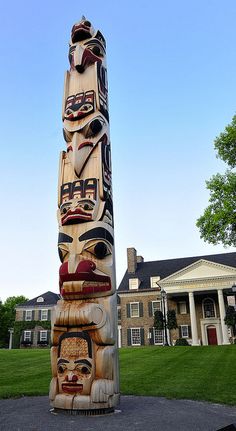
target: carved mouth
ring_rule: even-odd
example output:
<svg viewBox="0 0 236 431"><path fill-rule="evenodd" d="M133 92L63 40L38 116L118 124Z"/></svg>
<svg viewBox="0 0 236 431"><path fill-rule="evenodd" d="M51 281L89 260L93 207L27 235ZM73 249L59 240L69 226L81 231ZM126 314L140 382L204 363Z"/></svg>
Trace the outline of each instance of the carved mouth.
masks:
<svg viewBox="0 0 236 431"><path fill-rule="evenodd" d="M81 393L83 390L83 386L82 384L68 383L64 383L63 382L62 387L63 392L69 393L69 394L77 392L75 393Z"/></svg>
<svg viewBox="0 0 236 431"><path fill-rule="evenodd" d="M92 214L87 213L83 211L83 210L79 208L74 211L70 210L61 218L62 225L72 224L74 223L86 221L90 221L92 218Z"/></svg>
<svg viewBox="0 0 236 431"><path fill-rule="evenodd" d="M91 28L82 23L78 25L74 25L72 32L71 38L73 43L75 43L83 40L92 36L91 33Z"/></svg>
<svg viewBox="0 0 236 431"><path fill-rule="evenodd" d="M111 290L111 284L110 279L111 278L107 277L107 281L102 282L86 281L77 281L65 282L61 285L60 290L62 297L67 298L78 297L85 294L94 294L100 292L106 292Z"/></svg>

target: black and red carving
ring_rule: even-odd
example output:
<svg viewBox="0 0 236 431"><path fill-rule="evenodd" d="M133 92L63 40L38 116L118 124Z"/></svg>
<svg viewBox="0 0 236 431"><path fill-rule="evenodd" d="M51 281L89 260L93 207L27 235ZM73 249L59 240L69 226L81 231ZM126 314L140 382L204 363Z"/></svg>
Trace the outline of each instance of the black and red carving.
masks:
<svg viewBox="0 0 236 431"><path fill-rule="evenodd" d="M52 377L49 396L54 410L83 411L101 414L113 411L119 400L119 381L118 376L116 291L114 245L111 156L109 132L108 91L106 60L106 42L100 31L95 32L90 22L84 16L81 21L72 27L68 59L70 64L70 69L65 76L63 103L63 133L66 145L66 151L62 151L60 159L58 194L58 222L59 226L58 251L61 264L59 271L59 289L61 298L56 307L52 330L52 342L51 355Z"/></svg>
<svg viewBox="0 0 236 431"><path fill-rule="evenodd" d="M67 98L65 108L64 119L70 121L76 121L83 118L88 115L94 112L95 108L95 95L93 90L89 90L91 91L82 92L75 95L72 95Z"/></svg>

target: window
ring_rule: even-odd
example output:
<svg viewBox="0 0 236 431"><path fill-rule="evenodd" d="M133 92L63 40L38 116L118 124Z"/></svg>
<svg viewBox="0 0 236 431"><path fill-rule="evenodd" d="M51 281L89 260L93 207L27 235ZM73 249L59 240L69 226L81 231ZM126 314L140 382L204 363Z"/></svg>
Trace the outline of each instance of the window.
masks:
<svg viewBox="0 0 236 431"><path fill-rule="evenodd" d="M131 328L131 345L141 345L141 339L140 328Z"/></svg>
<svg viewBox="0 0 236 431"><path fill-rule="evenodd" d="M44 298L41 296L37 298L37 302L44 302Z"/></svg>
<svg viewBox="0 0 236 431"><path fill-rule="evenodd" d="M42 311L41 309L41 319L42 321L47 320L48 320L48 310L47 309L43 309Z"/></svg>
<svg viewBox="0 0 236 431"><path fill-rule="evenodd" d="M24 341L29 342L31 342L31 331L26 331L28 330L24 331Z"/></svg>
<svg viewBox="0 0 236 431"><path fill-rule="evenodd" d="M25 315L25 320L27 321L31 321L32 319L32 310L26 310Z"/></svg>
<svg viewBox="0 0 236 431"><path fill-rule="evenodd" d="M152 301L152 313L153 317L156 311L160 311L161 309L161 301Z"/></svg>
<svg viewBox="0 0 236 431"><path fill-rule="evenodd" d="M133 317L139 317L139 302L132 302L134 303L130 303L130 316Z"/></svg>
<svg viewBox="0 0 236 431"><path fill-rule="evenodd" d="M189 336L189 334L188 325L181 325L181 337L184 338L188 338Z"/></svg>
<svg viewBox="0 0 236 431"><path fill-rule="evenodd" d="M187 314L187 310L186 303L185 301L181 301L180 303L179 301L179 314Z"/></svg>
<svg viewBox="0 0 236 431"><path fill-rule="evenodd" d="M45 330L41 330L40 333L40 341L47 341L47 331Z"/></svg>
<svg viewBox="0 0 236 431"><path fill-rule="evenodd" d="M154 328L153 328L154 344L163 344L163 332L162 330L158 330Z"/></svg>
<svg viewBox="0 0 236 431"><path fill-rule="evenodd" d="M151 288L158 288L158 281L160 280L160 276L153 276L155 277L150 277L150 282Z"/></svg>
<svg viewBox="0 0 236 431"><path fill-rule="evenodd" d="M214 301L212 299L208 298L203 301L203 314L205 318L208 318L215 317L215 312Z"/></svg>
<svg viewBox="0 0 236 431"><path fill-rule="evenodd" d="M139 285L138 281L140 281L136 278L132 278L134 279L129 279L129 288L130 290L134 289L138 289L138 285Z"/></svg>

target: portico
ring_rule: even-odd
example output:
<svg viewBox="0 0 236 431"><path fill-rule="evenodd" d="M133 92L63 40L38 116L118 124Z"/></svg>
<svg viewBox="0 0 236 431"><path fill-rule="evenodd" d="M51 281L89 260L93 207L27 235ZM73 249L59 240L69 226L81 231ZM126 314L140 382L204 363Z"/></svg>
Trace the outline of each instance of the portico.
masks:
<svg viewBox="0 0 236 431"><path fill-rule="evenodd" d="M225 266L201 260L179 272L168 277L161 282L161 286L167 292L169 309L175 309L179 310L179 305L182 305L182 311L177 312L177 322L179 326L178 330L173 331L173 339L182 338L187 338L192 346L205 345L225 345L230 344L230 339L231 333L224 321L226 310L227 300L226 293L232 284L236 276L236 270ZM183 304L186 304L186 312L184 312ZM184 328L188 326L188 331Z"/></svg>

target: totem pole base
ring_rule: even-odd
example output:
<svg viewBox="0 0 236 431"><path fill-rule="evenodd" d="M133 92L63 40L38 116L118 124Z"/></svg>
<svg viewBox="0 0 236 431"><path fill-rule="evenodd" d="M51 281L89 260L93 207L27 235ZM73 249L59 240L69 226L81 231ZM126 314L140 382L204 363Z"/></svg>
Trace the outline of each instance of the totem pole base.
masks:
<svg viewBox="0 0 236 431"><path fill-rule="evenodd" d="M111 408L90 409L88 410L77 409L79 410L69 409L70 410L64 409L54 408L52 412L55 413L70 415L92 416L96 416L109 414L114 413L115 409L113 407Z"/></svg>

